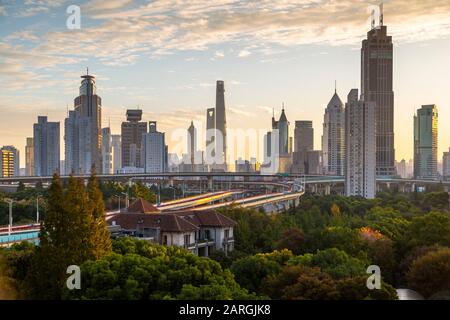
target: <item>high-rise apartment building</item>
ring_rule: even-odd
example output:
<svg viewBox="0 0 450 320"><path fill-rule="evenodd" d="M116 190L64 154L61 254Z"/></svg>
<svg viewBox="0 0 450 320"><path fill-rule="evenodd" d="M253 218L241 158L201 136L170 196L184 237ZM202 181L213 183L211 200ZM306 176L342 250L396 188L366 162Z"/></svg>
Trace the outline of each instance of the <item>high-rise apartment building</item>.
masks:
<svg viewBox="0 0 450 320"><path fill-rule="evenodd" d="M113 165L113 174L118 173L118 172L122 167L122 161L121 140L121 135L111 135L112 156Z"/></svg>
<svg viewBox="0 0 450 320"><path fill-rule="evenodd" d="M293 164L293 173L308 173L307 166L308 168L308 152L313 151L314 147L314 132L313 125L312 121L295 121L294 137L294 141Z"/></svg>
<svg viewBox="0 0 450 320"><path fill-rule="evenodd" d="M336 91L327 106L325 110L323 126L322 145L322 157L324 170L324 174L341 176L343 175L345 142L344 140L345 132L345 114L343 104Z"/></svg>
<svg viewBox="0 0 450 320"><path fill-rule="evenodd" d="M102 172L104 174L112 174L113 172L113 161L112 140L111 129L108 127L102 129L102 167L103 165Z"/></svg>
<svg viewBox="0 0 450 320"><path fill-rule="evenodd" d="M26 164L25 169L25 175L28 176L34 176L34 144L33 139L32 137L28 137L27 139L26 137L25 156L25 160Z"/></svg>
<svg viewBox="0 0 450 320"><path fill-rule="evenodd" d="M358 89L352 89L348 96L348 101L345 107L345 167L345 188L347 196L359 196L371 199L375 197L376 185L376 155L375 134L376 126L375 121L376 113L374 102L366 102L358 99Z"/></svg>
<svg viewBox="0 0 450 320"><path fill-rule="evenodd" d="M33 128L34 158L34 176L50 176L56 173L60 173L60 122L48 122L47 117L45 116L38 116L38 122L34 124Z"/></svg>
<svg viewBox="0 0 450 320"><path fill-rule="evenodd" d="M438 131L438 111L436 105L425 105L418 109L414 119L414 177L418 179L436 179L438 175L437 166Z"/></svg>
<svg viewBox="0 0 450 320"><path fill-rule="evenodd" d="M361 58L361 100L376 103L376 140L377 156L376 154L377 167L376 171L378 176L395 176L395 170L394 126L394 103L393 80L393 48L392 37L387 35L387 27L383 25L383 14L381 5L381 12L379 25L377 27L373 22L373 27L367 34L367 39L362 41Z"/></svg>
<svg viewBox="0 0 450 320"><path fill-rule="evenodd" d="M147 122L141 122L142 118L142 110L136 109L129 109L126 113L127 118L127 122L122 122L121 128L122 150L122 167L130 167L141 168L145 165L141 161L141 149L142 135L147 133Z"/></svg>
<svg viewBox="0 0 450 320"><path fill-rule="evenodd" d="M9 177L18 176L20 175L20 163L19 150L12 146L3 146L0 150L0 177L5 177L5 178Z"/></svg>
<svg viewBox="0 0 450 320"><path fill-rule="evenodd" d="M65 121L65 159L66 173L86 174L91 172L93 166L97 172L102 172L102 161L101 146L102 142L101 131L101 99L96 92L96 88L95 77L88 74L81 76L82 80L79 92L79 96L74 99L74 110L69 112L68 116Z"/></svg>
<svg viewBox="0 0 450 320"><path fill-rule="evenodd" d="M449 147L449 151L443 153L443 158L442 163L443 167L442 169L443 173L442 174L444 179L447 180L450 178L450 149Z"/></svg>
<svg viewBox="0 0 450 320"><path fill-rule="evenodd" d="M144 173L160 173L167 172L168 168L168 151L167 147L165 143L165 133L159 132L157 130L157 124L154 120L149 123L149 132L143 135L141 144L142 148L141 155L141 160L144 165Z"/></svg>

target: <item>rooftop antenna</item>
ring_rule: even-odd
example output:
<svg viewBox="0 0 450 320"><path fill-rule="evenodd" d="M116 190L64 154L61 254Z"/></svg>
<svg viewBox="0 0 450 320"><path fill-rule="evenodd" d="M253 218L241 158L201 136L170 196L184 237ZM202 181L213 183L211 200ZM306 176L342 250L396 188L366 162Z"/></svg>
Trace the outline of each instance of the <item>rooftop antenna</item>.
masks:
<svg viewBox="0 0 450 320"><path fill-rule="evenodd" d="M273 119L274 117L274 108L272 108L273 112Z"/></svg>
<svg viewBox="0 0 450 320"><path fill-rule="evenodd" d="M286 109L285 108L285 105L283 101L282 103L282 110Z"/></svg>
<svg viewBox="0 0 450 320"><path fill-rule="evenodd" d="M337 80L335 80L335 94L337 94Z"/></svg>
<svg viewBox="0 0 450 320"><path fill-rule="evenodd" d="M86 75L89 75L89 68L87 66L86 71Z"/></svg>
<svg viewBox="0 0 450 320"><path fill-rule="evenodd" d="M69 108L67 103L66 106L67 117L69 117Z"/></svg>
<svg viewBox="0 0 450 320"><path fill-rule="evenodd" d="M380 7L380 27L382 27L384 23L384 11L383 6L384 8L384 4L382 1L379 7Z"/></svg>

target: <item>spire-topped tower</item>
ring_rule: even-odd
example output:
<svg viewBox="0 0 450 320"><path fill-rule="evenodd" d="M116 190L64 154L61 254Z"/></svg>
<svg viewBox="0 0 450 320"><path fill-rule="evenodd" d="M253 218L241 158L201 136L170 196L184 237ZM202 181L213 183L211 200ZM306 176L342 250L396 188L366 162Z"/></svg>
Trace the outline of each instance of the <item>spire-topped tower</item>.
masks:
<svg viewBox="0 0 450 320"><path fill-rule="evenodd" d="M396 172L395 165L394 130L394 103L393 80L393 48L392 37L387 34L387 26L384 25L384 19L383 4L380 4L380 24L379 28L373 28L367 34L367 39L362 40L361 59L361 100L368 102L376 102L376 154L377 176L394 176Z"/></svg>

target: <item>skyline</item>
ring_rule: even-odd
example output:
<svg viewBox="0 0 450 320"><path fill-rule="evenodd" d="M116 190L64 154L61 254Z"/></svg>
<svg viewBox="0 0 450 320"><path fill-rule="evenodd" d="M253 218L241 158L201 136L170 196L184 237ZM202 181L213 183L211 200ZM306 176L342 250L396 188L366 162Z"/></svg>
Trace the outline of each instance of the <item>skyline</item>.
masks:
<svg viewBox="0 0 450 320"><path fill-rule="evenodd" d="M5 120L0 132L0 145L13 145L20 149L23 165L26 137L32 136L32 124L36 122L38 115L48 115L50 121L58 121L63 124L67 105L72 108L79 84L79 77L87 65L97 79L98 93L103 99L103 113L102 126L106 127L111 118L112 134L120 133L120 123L125 120L125 111L139 105L144 112L144 121L158 121L158 127L170 137L170 129L188 128L191 120L200 120L205 127L205 110L214 106L216 79L226 81L227 128L247 128L250 122L255 129L269 129L272 107L278 119L284 101L287 117L291 124L290 135L293 136L293 123L297 120L313 120L315 148L319 150L323 112L334 91L334 81L337 80L338 93L342 100L352 88L359 88L360 56L359 48L369 29L367 4L360 1L344 1L333 7L331 1L302 1L303 9L296 9L293 2L283 2L284 10L289 9L289 18L277 13L281 9L267 2L255 9L259 18L264 7L274 20L268 20L272 34L257 34L252 40L249 28L232 32L221 41L207 38L203 46L197 47L168 46L170 53L142 45L143 39L130 38L124 46L134 46L134 60L125 65L112 67L108 64L128 61L113 50L109 56L105 53L110 46L104 39L97 45L99 53L88 50L95 37L110 34L117 41L130 36L130 32L116 33L103 30L108 23L120 24L133 18L138 29L145 18L130 15L137 12L127 8L134 6L130 1L110 1L111 9L103 8L108 14L99 14L101 3L94 1L83 7L81 31L65 30L65 1L56 1L48 10L36 9L37 14L20 17L6 5L0 6L0 59L1 76L0 110ZM445 49L450 48L448 37L450 30L450 4L441 1L425 4L414 1L405 9L405 1L385 1L385 20L394 44L395 143L397 160L413 158L413 118L415 110L422 105L437 104L441 118L439 125L439 160L450 144L449 126L445 120L450 117L446 102L450 100L450 93L445 89L450 66L445 65ZM216 19L236 18L252 10L241 3L241 12L218 17L213 14L222 9L230 10L231 1L223 1L222 5L203 6L196 18L205 17L209 27L215 23L224 28ZM41 36L38 31L23 33L33 25L32 20L50 14L49 25L59 17L59 23ZM317 24L303 20L303 26L311 26L317 37L313 39L300 32L299 23L294 18L312 11L317 13ZM82 55L63 46L81 33ZM159 2L143 11L143 16L153 14L156 6L164 16L164 8ZM328 26L324 22L323 16L346 18ZM183 8L178 7L177 16L189 11L198 1L194 1ZM338 36L328 28L344 28L349 26L346 33ZM90 21L105 22L99 26L89 25ZM182 41L190 38L186 35L173 38ZM18 32L22 34L27 40L17 40ZM278 37L284 31L288 35L285 40ZM65 50L57 51L50 44L57 45ZM248 41L257 42L259 46L246 45ZM344 16L351 8L356 14ZM252 114L258 114L257 121L252 120ZM18 26L26 20L29 26ZM92 32L86 40L86 29ZM422 28L422 33L410 35ZM200 30L189 35L201 35ZM320 8L330 10L321 13ZM424 23L412 23L413 19ZM244 41L238 37L250 37Z"/></svg>

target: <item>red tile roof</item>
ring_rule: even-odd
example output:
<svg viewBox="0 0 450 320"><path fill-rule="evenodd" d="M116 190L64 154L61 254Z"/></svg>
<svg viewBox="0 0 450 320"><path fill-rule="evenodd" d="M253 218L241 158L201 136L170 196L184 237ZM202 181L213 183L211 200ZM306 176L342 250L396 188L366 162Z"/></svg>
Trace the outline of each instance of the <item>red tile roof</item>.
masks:
<svg viewBox="0 0 450 320"><path fill-rule="evenodd" d="M182 232L195 231L199 229L198 227L182 218L176 215L170 214L159 214L157 213L153 214L131 213L121 213L110 217L107 222L112 225L114 223L122 228L126 230L135 230L145 228L160 228L164 232Z"/></svg>
<svg viewBox="0 0 450 320"><path fill-rule="evenodd" d="M236 222L229 218L221 214L214 210L207 210L203 211L179 211L172 213L182 217L195 225L201 227L232 227L236 225Z"/></svg>
<svg viewBox="0 0 450 320"><path fill-rule="evenodd" d="M147 201L141 198L139 198L133 202L128 208L128 212L133 213L157 213L161 211L156 208L156 207Z"/></svg>
<svg viewBox="0 0 450 320"><path fill-rule="evenodd" d="M133 230L145 228L159 228L164 232L181 232L194 231L198 230L202 227L231 227L235 226L236 222L229 218L213 210L209 210L205 211L179 211L168 213L159 213L147 214L140 212L130 212L118 214L108 217L108 223L112 224L114 221L116 225L120 225L124 230Z"/></svg>

